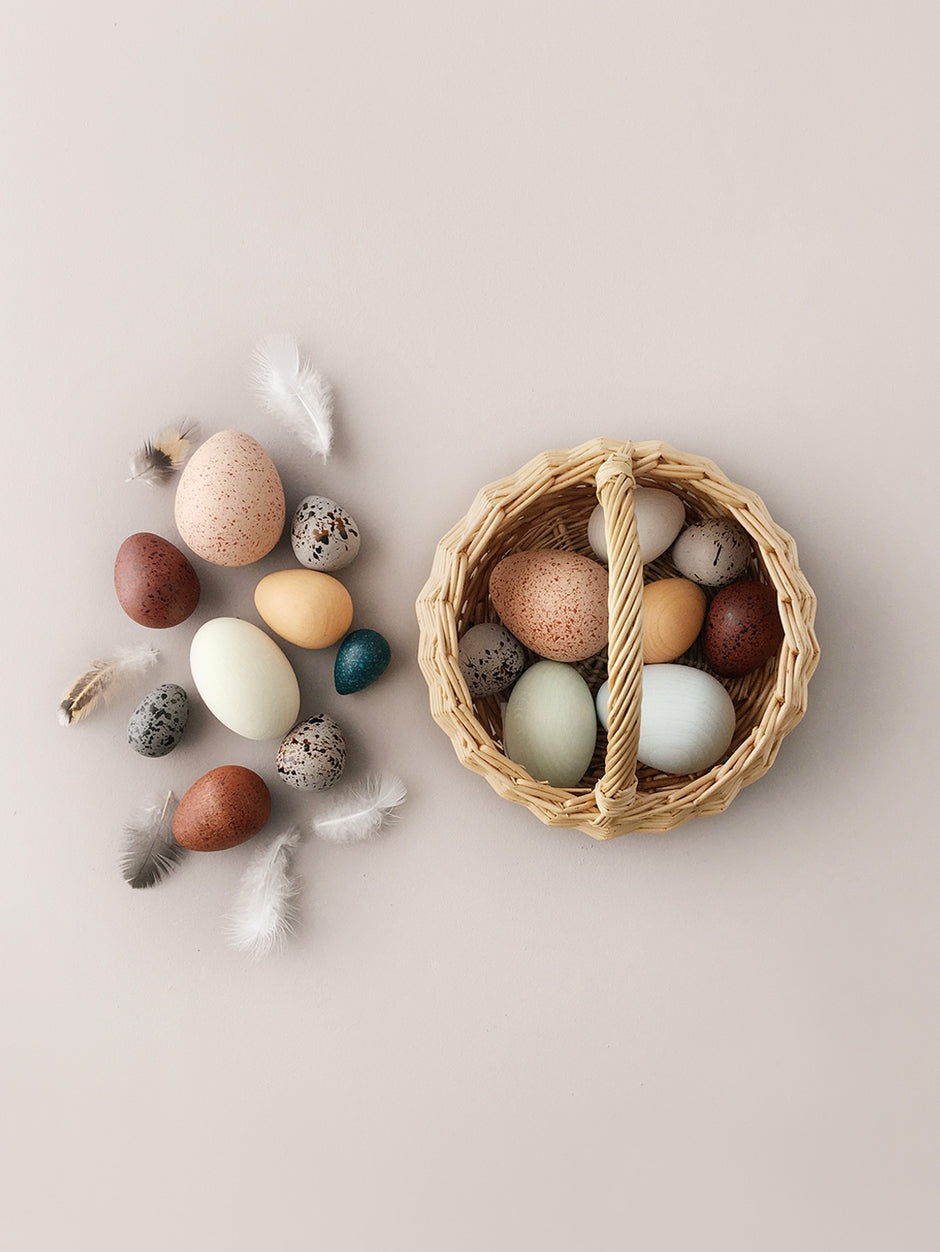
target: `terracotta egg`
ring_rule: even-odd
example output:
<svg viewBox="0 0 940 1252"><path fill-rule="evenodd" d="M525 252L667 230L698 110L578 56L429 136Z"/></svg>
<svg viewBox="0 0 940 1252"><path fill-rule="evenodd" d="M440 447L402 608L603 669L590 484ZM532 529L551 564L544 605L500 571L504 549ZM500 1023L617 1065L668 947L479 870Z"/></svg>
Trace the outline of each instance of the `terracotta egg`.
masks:
<svg viewBox="0 0 940 1252"><path fill-rule="evenodd" d="M534 549L514 553L502 559L494 568L490 576L489 591L493 605L502 623L522 644L546 659L567 662L583 660L601 651L608 641L608 574L605 568L591 559L566 550Z"/></svg>
<svg viewBox="0 0 940 1252"><path fill-rule="evenodd" d="M270 573L260 580L254 592L255 607L266 624L282 638L298 646L309 649L325 648L339 641L349 629L353 614L352 600L346 587L331 575L313 570L297 568Z"/></svg>
<svg viewBox="0 0 940 1252"><path fill-rule="evenodd" d="M141 531L125 539L118 550L114 567L114 585L117 598L124 612L135 622L144 626L161 629L175 626L186 620L196 608L200 595L199 580L188 558L172 543L159 535Z"/></svg>
<svg viewBox="0 0 940 1252"><path fill-rule="evenodd" d="M271 801L269 790L259 775L247 768L235 764L215 768L197 780L183 795L174 814L172 829L174 837L181 846L193 851L212 851L228 849L247 841L262 829L270 817Z"/></svg>
<svg viewBox="0 0 940 1252"><path fill-rule="evenodd" d="M278 541L284 528L286 512L284 492L276 467L260 444L244 432L226 430L213 435L196 450L182 471L175 498L175 519L181 538L194 553L212 564L228 567L242 566L255 562L268 553Z"/></svg>
<svg viewBox="0 0 940 1252"><path fill-rule="evenodd" d="M643 593L643 663L648 664L671 662L688 650L699 635L705 618L707 603L706 595L700 586L685 578L668 578L646 583Z"/></svg>
<svg viewBox="0 0 940 1252"><path fill-rule="evenodd" d="M703 638L706 660L715 673L728 677L744 675L763 665L777 650L784 638L784 632L779 613L775 588L753 579L730 584L717 593L708 611Z"/></svg>

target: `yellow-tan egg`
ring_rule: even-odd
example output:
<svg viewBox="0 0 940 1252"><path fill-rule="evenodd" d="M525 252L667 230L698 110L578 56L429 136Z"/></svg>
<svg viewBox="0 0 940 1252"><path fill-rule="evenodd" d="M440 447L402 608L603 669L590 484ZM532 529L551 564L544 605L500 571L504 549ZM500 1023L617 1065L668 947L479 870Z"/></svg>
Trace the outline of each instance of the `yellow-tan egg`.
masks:
<svg viewBox="0 0 940 1252"><path fill-rule="evenodd" d="M489 592L494 607L503 625L527 647L546 659L564 662L580 661L595 655L608 643L608 571L595 561L570 551L558 549L533 549L510 554L499 561L492 571L489 582Z"/></svg>
<svg viewBox="0 0 940 1252"><path fill-rule="evenodd" d="M700 585L684 578L668 578L646 583L643 593L643 664L656 664L674 661L692 646L703 627L707 606L706 596Z"/></svg>
<svg viewBox="0 0 940 1252"><path fill-rule="evenodd" d="M274 463L256 439L242 432L227 430L213 435L198 448L182 471L175 498L175 522L181 538L196 555L213 564L226 567L242 566L255 562L272 550L282 534L286 513L283 487Z"/></svg>
<svg viewBox="0 0 940 1252"><path fill-rule="evenodd" d="M349 592L339 580L329 574L307 569L296 568L272 572L261 579L255 588L254 601L259 615L274 632L287 641L303 648L316 649L328 647L337 642L348 632L353 616L353 604Z"/></svg>

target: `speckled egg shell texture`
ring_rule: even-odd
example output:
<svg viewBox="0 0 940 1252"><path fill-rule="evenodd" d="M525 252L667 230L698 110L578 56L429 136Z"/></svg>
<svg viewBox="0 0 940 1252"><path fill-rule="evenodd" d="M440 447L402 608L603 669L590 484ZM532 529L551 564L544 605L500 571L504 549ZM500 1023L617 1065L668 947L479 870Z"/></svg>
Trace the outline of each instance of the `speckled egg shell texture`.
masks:
<svg viewBox="0 0 940 1252"><path fill-rule="evenodd" d="M738 522L729 517L712 517L688 525L679 535L671 549L672 562L680 574L701 585L719 587L735 581L745 573L753 556L753 548L748 534Z"/></svg>
<svg viewBox="0 0 940 1252"><path fill-rule="evenodd" d="M338 724L328 715L322 714L307 719L292 729L280 745L276 760L276 768L280 778L296 789L323 791L333 786L343 774L346 761L345 739Z"/></svg>
<svg viewBox="0 0 940 1252"><path fill-rule="evenodd" d="M217 851L237 846L257 834L268 821L271 811L270 793L263 779L251 769L237 765L223 765L211 770L196 781L183 795L174 814L172 830L175 839L183 847L193 851Z"/></svg>
<svg viewBox="0 0 940 1252"><path fill-rule="evenodd" d="M244 566L260 559L274 547L282 534L286 513L283 487L275 466L261 445L247 433L229 430L216 433L197 449L182 471L175 498L175 521L181 537L191 550L206 561L224 567Z"/></svg>
<svg viewBox="0 0 940 1252"><path fill-rule="evenodd" d="M302 500L295 510L291 524L291 545L297 560L307 568L324 572L331 572L348 566L358 554L360 546L360 531L355 519L343 508L331 499L317 495L309 495Z"/></svg>
<svg viewBox="0 0 940 1252"><path fill-rule="evenodd" d="M718 592L709 608L705 623L703 639L706 660L715 673L728 677L742 676L758 668L774 654L783 640L784 633L778 609L776 592L773 587L755 580L745 580L729 585Z"/></svg>
<svg viewBox="0 0 940 1252"><path fill-rule="evenodd" d="M165 756L178 745L185 731L189 714L189 700L186 692L179 684L165 683L149 692L131 716L127 728L128 744L142 756L153 758Z"/></svg>
<svg viewBox="0 0 940 1252"><path fill-rule="evenodd" d="M196 608L200 595L199 580L188 558L169 540L149 532L138 532L123 541L116 556L113 575L116 596L124 612L135 622L146 627L161 629L175 626L186 620Z"/></svg>
<svg viewBox="0 0 940 1252"><path fill-rule="evenodd" d="M513 683L525 667L525 652L521 643L503 626L497 623L483 622L470 627L460 638L458 649L458 663L472 697L480 697L503 691Z"/></svg>
<svg viewBox="0 0 940 1252"><path fill-rule="evenodd" d="M511 554L499 561L492 571L489 582L490 597L502 624L526 646L543 658L564 662L580 661L597 654L606 645L608 636L608 571L597 562L573 552L559 549L532 549Z"/></svg>
<svg viewBox="0 0 940 1252"><path fill-rule="evenodd" d="M334 685L338 694L345 695L361 691L374 682L384 673L390 662L391 650L388 642L378 631L362 628L349 633L341 643L334 661Z"/></svg>

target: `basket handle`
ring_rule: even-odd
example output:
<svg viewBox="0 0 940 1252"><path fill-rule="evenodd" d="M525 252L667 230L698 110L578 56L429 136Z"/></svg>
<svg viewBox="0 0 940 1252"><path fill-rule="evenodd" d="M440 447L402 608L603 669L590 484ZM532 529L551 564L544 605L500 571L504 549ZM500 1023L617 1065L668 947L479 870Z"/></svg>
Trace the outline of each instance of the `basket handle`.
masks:
<svg viewBox="0 0 940 1252"><path fill-rule="evenodd" d="M604 774L593 789L599 814L598 827L611 834L636 801L636 770L639 735L642 670L642 624L643 577L634 507L633 444L626 441L600 464L595 477L598 499L603 507L608 554L609 586L608 678L609 684L607 747Z"/></svg>

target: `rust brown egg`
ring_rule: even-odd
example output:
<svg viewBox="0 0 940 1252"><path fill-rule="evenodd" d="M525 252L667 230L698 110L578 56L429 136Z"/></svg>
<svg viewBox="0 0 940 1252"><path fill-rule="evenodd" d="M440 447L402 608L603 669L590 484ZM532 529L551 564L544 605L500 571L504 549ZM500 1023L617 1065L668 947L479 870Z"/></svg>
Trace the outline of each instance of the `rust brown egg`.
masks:
<svg viewBox="0 0 940 1252"><path fill-rule="evenodd" d="M712 671L724 677L737 677L749 673L765 663L777 650L785 635L778 610L776 590L767 584L754 580L745 580L728 585L717 593L708 610L703 633L705 658Z"/></svg>
<svg viewBox="0 0 940 1252"><path fill-rule="evenodd" d="M171 542L154 533L142 532L130 536L120 545L114 564L114 588L121 607L132 620L141 625L161 629L175 626L186 620L196 608L200 595L200 584L194 569L186 556Z"/></svg>
<svg viewBox="0 0 940 1252"><path fill-rule="evenodd" d="M262 778L252 770L238 765L227 765L214 768L196 781L183 795L174 814L172 829L174 837L181 846L192 851L208 851L225 850L245 842L259 832L269 820L271 809L270 792Z"/></svg>

